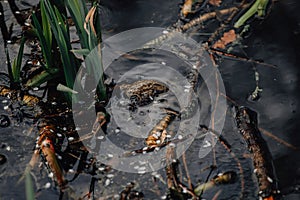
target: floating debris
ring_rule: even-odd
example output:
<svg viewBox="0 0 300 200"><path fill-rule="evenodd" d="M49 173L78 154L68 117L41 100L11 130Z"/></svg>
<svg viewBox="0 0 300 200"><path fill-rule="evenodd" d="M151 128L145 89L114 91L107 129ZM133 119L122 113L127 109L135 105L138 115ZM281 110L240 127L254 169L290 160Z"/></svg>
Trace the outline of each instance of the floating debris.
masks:
<svg viewBox="0 0 300 200"><path fill-rule="evenodd" d="M265 198L276 196L278 188L276 181L276 177L272 157L268 147L259 130L257 124L257 113L254 111L246 107L237 107L236 120L238 129L246 142L248 146L249 151L253 157L253 166L254 166L259 188L259 197L264 199Z"/></svg>
<svg viewBox="0 0 300 200"><path fill-rule="evenodd" d="M194 190L194 193L198 196L199 196L204 193L203 192L212 188L218 185L223 184L229 184L234 183L237 178L237 176L236 172L232 171L230 171L223 173L219 174L209 181L209 182L198 185Z"/></svg>

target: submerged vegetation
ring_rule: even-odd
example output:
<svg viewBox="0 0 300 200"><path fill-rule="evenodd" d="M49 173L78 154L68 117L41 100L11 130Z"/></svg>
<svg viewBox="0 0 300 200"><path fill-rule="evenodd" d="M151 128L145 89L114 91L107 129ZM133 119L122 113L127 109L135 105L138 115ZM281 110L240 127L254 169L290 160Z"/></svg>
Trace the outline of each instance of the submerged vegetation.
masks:
<svg viewBox="0 0 300 200"><path fill-rule="evenodd" d="M100 11L100 4L96 1L89 3L83 0L40 0L38 4L23 17L18 18L23 28L18 54L11 64L10 56L7 50L7 75L0 74L9 79L7 85L0 85L0 96L10 99L11 104L18 103L31 109L25 109L17 114L33 119L33 123L37 128L38 135L32 158L19 182L25 179L26 199L36 199L36 192L31 173L40 158L48 171L49 177L53 179L60 193L59 198L87 199L101 198L95 195L94 187L98 185L105 187L109 185L115 171L111 167L100 162L92 150L83 143L87 139L96 138L100 140L105 136L99 135L100 129L107 135L107 127L112 126L110 122L110 114L107 109L113 89L121 89L129 100L128 109L133 115L141 107L150 105L159 101L161 97L172 89L156 80L143 80L115 86L114 81L104 71L102 56L102 44ZM240 199L244 199L244 174L241 162L232 150L230 143L213 130L204 125L200 126L204 136L209 135L214 138L223 146L225 151L235 163L237 167L226 171L220 168L216 171L223 172L211 178L218 166L214 163L204 170L208 177L198 183L189 175L189 167L185 153L179 161L176 156L176 144L183 139L189 140L189 136L175 138L173 133L181 119L181 111L163 107L163 114L144 139L145 145L138 147L126 154L128 158L166 149L164 176L153 172L153 194L169 199L202 199L204 193L211 192L212 199L217 199L227 185L238 183L240 190L237 195ZM214 67L221 65L221 58L228 58L249 62L255 65L261 65L274 66L255 60L239 56L234 54L234 48L242 43L243 36L255 18L262 18L269 13L272 2L265 0L242 1L202 0L187 0L182 3L179 13L179 19L165 34L145 44L143 49L148 49L172 37L179 32L192 37L201 31L214 30L205 39L203 47L209 54ZM256 196L265 200L279 198L278 190L275 177L275 172L271 169L272 159L267 145L261 136L257 124L257 119L247 118L244 107L240 109L236 117L237 126L248 145L253 161L253 165L257 173L257 182L260 192ZM72 103L84 104L78 98L77 93L93 96L95 104L84 109L95 108L96 112L93 122L82 127L76 127L73 120L73 113L84 116L73 107ZM115 196L98 191L97 195L102 194L107 195L102 199L150 199L141 192L134 189L139 188L138 184L130 183ZM80 194L73 191L69 184L76 180L81 173L88 174L92 179L85 191ZM199 85L197 66L191 70L191 88L185 88L196 91ZM5 41L6 50L11 35L4 23L4 18L0 15L2 35ZM24 54L24 47L27 42L32 42L32 56L23 66ZM253 101L258 100L261 90L258 86L259 74L255 71L256 90L251 95ZM82 81L87 79L93 79L98 82L96 88L87 88ZM72 40L70 33L75 26L77 41ZM80 136L77 132L80 128L86 131L86 136ZM138 59L128 53L128 58L133 60ZM14 11L22 12L17 8L13 7ZM80 71L83 64L86 71ZM4 11L0 2L0 12ZM73 91L74 85L80 86ZM115 133L120 131L117 126ZM38 95L40 90L44 95ZM92 123L93 129L88 129ZM268 163L262 166L258 163Z"/></svg>

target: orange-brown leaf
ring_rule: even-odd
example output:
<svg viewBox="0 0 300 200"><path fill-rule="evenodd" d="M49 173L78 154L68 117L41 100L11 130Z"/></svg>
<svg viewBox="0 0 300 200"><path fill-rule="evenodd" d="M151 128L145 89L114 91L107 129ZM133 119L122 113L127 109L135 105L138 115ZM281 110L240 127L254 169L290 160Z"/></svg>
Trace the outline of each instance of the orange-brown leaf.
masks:
<svg viewBox="0 0 300 200"><path fill-rule="evenodd" d="M220 5L222 2L222 0L209 0L209 2L208 3L214 6L220 6Z"/></svg>
<svg viewBox="0 0 300 200"><path fill-rule="evenodd" d="M219 40L211 47L216 48L224 49L227 44L231 43L236 40L237 37L234 30L232 29L233 30L229 30L229 31L224 33L220 40Z"/></svg>

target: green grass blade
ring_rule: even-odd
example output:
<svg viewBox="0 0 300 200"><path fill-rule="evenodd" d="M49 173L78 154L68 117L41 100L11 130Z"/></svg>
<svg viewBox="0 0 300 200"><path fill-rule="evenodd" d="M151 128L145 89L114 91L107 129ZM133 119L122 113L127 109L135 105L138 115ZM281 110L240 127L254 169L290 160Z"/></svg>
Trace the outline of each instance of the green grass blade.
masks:
<svg viewBox="0 0 300 200"><path fill-rule="evenodd" d="M60 14L58 10L54 8L53 7L49 2L49 1L45 0L45 6L47 10L46 14L50 21L51 27L53 31L53 34L58 44L61 55L62 62L64 70L65 77L66 83L68 87L73 88L73 85L77 70L77 68L74 56L70 51L71 50L70 39L68 33L67 26L66 26L62 16Z"/></svg>
<svg viewBox="0 0 300 200"><path fill-rule="evenodd" d="M7 61L7 65L8 75L11 81L12 79L13 81L13 76L11 63L8 49L9 48L5 47L5 52Z"/></svg>
<svg viewBox="0 0 300 200"><path fill-rule="evenodd" d="M46 64L44 67L46 69L50 68L52 65L52 58L51 49L51 45L49 46L47 41L46 40L45 36L41 33L43 33L43 30L37 18L35 13L33 13L32 17L34 26L35 28L33 29L38 38L40 42L41 47Z"/></svg>
<svg viewBox="0 0 300 200"><path fill-rule="evenodd" d="M71 51L72 53L84 56L87 56L90 52L90 50L88 49L72 49Z"/></svg>
<svg viewBox="0 0 300 200"><path fill-rule="evenodd" d="M28 87L34 87L39 86L44 83L56 77L57 77L58 73L58 71L57 69L54 73L54 69L52 73L49 73L49 72L45 70L40 73L34 76L34 77L27 81L27 83L25 85Z"/></svg>
<svg viewBox="0 0 300 200"><path fill-rule="evenodd" d="M52 33L49 21L47 20L46 11L45 4L44 6L43 0L41 0L40 8L41 8L42 25L43 29L43 34L48 47L52 47Z"/></svg>
<svg viewBox="0 0 300 200"><path fill-rule="evenodd" d="M34 200L35 198L33 184L32 179L29 172L27 172L29 171L25 172L25 182L26 198L28 200Z"/></svg>
<svg viewBox="0 0 300 200"><path fill-rule="evenodd" d="M87 34L84 28L84 23L85 17L87 13L87 10L85 5L85 1L79 0L66 0L66 4L69 12L75 24L78 36L79 36L81 45L82 48L86 48L88 47L87 38Z"/></svg>
<svg viewBox="0 0 300 200"><path fill-rule="evenodd" d="M20 82L20 74L22 62L24 47L24 46L26 39L23 37L21 41L19 51L17 56L14 60L13 62L12 69L13 82L18 83Z"/></svg>

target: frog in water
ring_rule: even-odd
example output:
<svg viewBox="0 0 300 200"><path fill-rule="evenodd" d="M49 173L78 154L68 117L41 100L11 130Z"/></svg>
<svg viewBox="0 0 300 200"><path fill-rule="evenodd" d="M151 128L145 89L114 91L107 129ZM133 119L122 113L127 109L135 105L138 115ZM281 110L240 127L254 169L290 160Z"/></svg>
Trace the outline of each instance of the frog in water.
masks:
<svg viewBox="0 0 300 200"><path fill-rule="evenodd" d="M167 86L162 83L155 80L140 80L130 84L124 84L120 85L120 89L124 91L125 91L126 96L131 100L131 104L130 106L135 110L137 106L144 106L149 104L153 101L155 96L159 94L167 92L169 89Z"/></svg>

